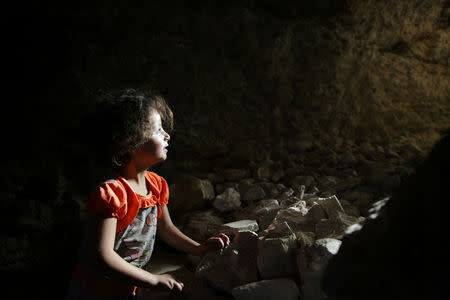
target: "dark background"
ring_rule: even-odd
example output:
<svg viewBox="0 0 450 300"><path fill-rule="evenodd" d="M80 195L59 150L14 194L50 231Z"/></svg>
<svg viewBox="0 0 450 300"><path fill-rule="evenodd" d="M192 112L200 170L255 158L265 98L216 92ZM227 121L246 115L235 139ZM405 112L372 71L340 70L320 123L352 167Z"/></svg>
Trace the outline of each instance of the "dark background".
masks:
<svg viewBox="0 0 450 300"><path fill-rule="evenodd" d="M15 3L2 10L2 26L3 118L2 206L1 259L2 269L19 295L63 293L73 265L80 232L80 202L84 201L89 152L83 141L81 117L91 110L95 99L101 91L120 87L151 86L162 92L175 112L175 131L172 135L170 159L157 170L170 181L176 181L178 174L244 166L269 159L282 161L287 165L295 154L317 160L317 168L329 165L344 153L412 168L420 162L448 126L450 120L448 55L445 50L447 37L441 33L448 27L448 5L443 1L368 1L363 4L352 1L226 1L178 1L124 2L115 1Z"/></svg>

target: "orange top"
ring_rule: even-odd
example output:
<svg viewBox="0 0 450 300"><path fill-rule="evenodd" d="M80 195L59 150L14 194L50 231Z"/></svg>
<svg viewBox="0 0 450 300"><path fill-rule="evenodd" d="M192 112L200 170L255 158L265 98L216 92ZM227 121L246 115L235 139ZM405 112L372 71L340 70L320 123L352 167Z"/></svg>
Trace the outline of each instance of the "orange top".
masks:
<svg viewBox="0 0 450 300"><path fill-rule="evenodd" d="M146 182L149 191L148 195L143 195L137 194L123 177L117 176L115 179L107 181L102 184L93 191L87 205L87 210L88 214L95 214L107 217L113 217L117 218L117 227L116 232L119 232L127 228L135 218L140 208L152 207L158 204L158 218L162 217L162 212L161 207L168 203L169 193L169 189L167 183L164 178L152 172L147 171L145 174Z"/></svg>
<svg viewBox="0 0 450 300"><path fill-rule="evenodd" d="M87 210L88 214L100 215L104 217L113 217L117 218L117 224L116 233L125 230L132 222L138 213L140 208L152 207L157 205L158 211L158 218L162 217L162 211L161 207L168 203L169 193L169 189L167 183L164 178L152 172L147 171L145 175L147 187L149 192L148 195L140 195L135 192L123 177L118 176L114 179L109 180L103 183L95 189L89 198L87 205ZM136 287L100 277L87 271L82 265L78 264L75 270L73 277L80 287L101 296L113 297L129 295Z"/></svg>

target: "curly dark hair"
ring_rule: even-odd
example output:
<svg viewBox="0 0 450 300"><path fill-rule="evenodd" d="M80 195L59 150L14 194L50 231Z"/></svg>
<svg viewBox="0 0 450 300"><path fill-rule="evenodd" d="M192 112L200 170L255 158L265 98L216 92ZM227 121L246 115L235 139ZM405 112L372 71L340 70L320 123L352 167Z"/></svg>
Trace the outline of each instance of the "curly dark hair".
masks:
<svg viewBox="0 0 450 300"><path fill-rule="evenodd" d="M174 121L172 111L162 96L158 93L150 89L133 89L129 88L109 92L103 95L97 105L94 113L95 117L96 129L99 130L96 134L96 151L102 151L103 158L110 162L113 169L118 169L129 162L130 156L130 152L137 149L148 140L148 132L153 129L154 124L150 124L149 119L150 114L155 111L160 114L163 127L169 132L173 131Z"/></svg>

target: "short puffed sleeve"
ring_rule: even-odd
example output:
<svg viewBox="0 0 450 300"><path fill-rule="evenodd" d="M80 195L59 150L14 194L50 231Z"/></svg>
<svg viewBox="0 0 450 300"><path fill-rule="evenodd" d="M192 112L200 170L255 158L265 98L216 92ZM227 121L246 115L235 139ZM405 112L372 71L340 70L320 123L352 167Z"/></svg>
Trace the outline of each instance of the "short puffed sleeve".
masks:
<svg viewBox="0 0 450 300"><path fill-rule="evenodd" d="M114 180L111 180L103 183L99 186L94 189L89 198L87 206L87 214L98 215L104 217L114 217L118 219L122 219L126 215L127 211L127 195L125 190L122 185Z"/></svg>
<svg viewBox="0 0 450 300"><path fill-rule="evenodd" d="M157 174L152 172L148 172L147 171L146 176L150 185L151 191L154 198L153 199L155 202L159 207L163 206L167 204L169 199L169 188L167 183L165 179Z"/></svg>

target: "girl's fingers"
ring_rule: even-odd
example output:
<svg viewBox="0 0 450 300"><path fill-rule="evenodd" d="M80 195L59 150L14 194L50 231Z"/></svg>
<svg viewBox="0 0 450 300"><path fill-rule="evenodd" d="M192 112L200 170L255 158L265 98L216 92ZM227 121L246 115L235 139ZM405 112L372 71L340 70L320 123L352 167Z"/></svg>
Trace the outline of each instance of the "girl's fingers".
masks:
<svg viewBox="0 0 450 300"><path fill-rule="evenodd" d="M224 246L224 242L218 237L213 237L208 240L210 245L211 245L215 248L217 248L222 249Z"/></svg>
<svg viewBox="0 0 450 300"><path fill-rule="evenodd" d="M184 284L180 282L175 281L174 283L174 287L177 292L181 292L184 286Z"/></svg>
<svg viewBox="0 0 450 300"><path fill-rule="evenodd" d="M229 237L226 235L222 233L220 233L219 236L223 242L225 246L228 246L230 242Z"/></svg>

